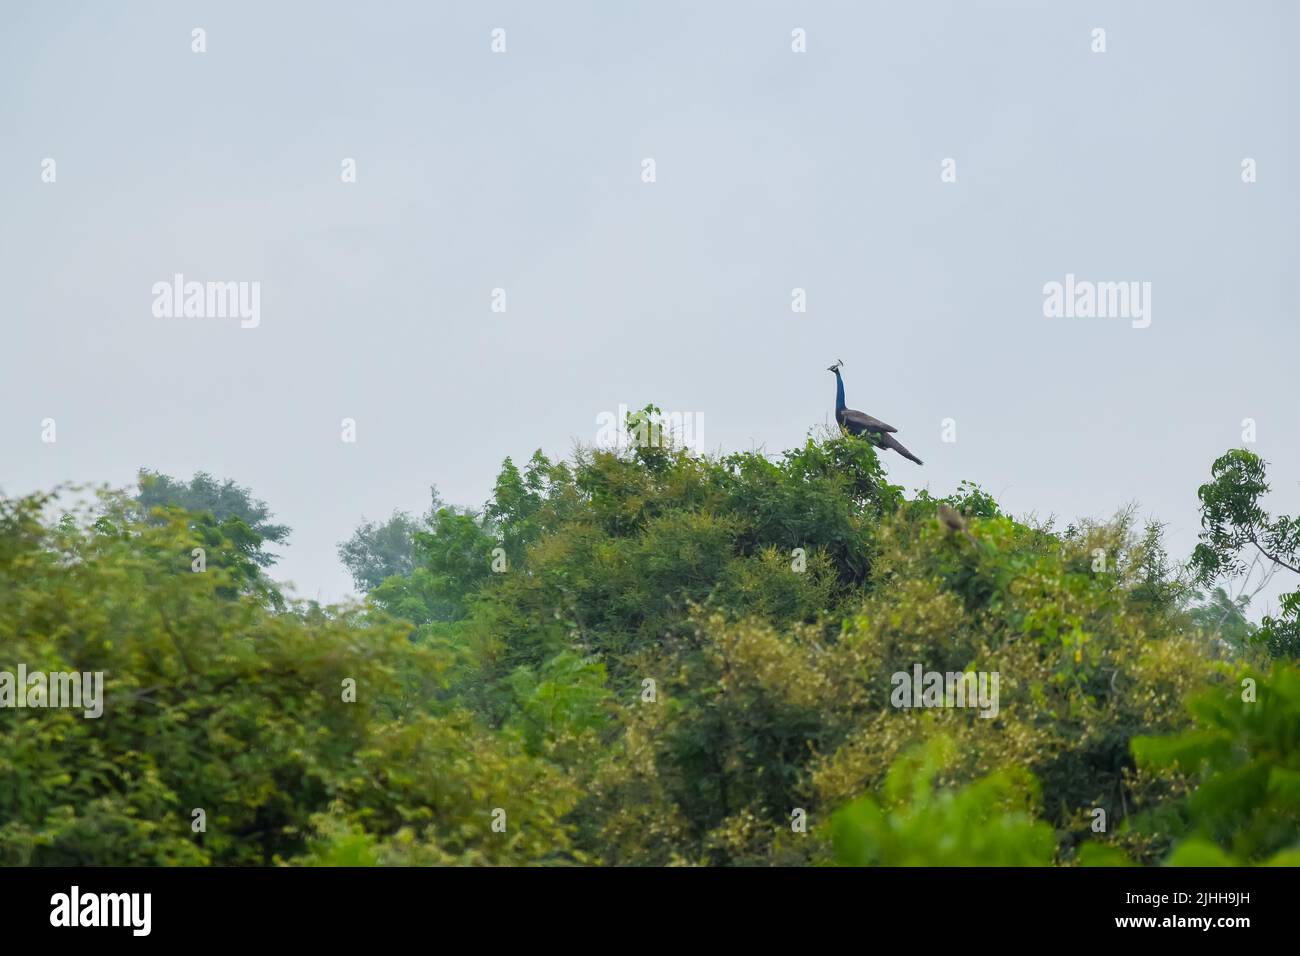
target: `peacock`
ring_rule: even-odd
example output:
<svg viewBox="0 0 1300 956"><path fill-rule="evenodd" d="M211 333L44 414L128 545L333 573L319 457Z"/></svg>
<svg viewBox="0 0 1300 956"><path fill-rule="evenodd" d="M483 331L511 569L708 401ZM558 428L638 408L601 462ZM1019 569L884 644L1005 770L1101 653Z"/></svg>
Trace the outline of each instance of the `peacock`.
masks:
<svg viewBox="0 0 1300 956"><path fill-rule="evenodd" d="M898 429L862 412L846 407L844 384L839 370L844 364L841 359L827 369L835 374L837 382L835 418L838 424L853 435L862 437L876 447L890 449L921 466L923 462L902 445L893 435Z"/></svg>

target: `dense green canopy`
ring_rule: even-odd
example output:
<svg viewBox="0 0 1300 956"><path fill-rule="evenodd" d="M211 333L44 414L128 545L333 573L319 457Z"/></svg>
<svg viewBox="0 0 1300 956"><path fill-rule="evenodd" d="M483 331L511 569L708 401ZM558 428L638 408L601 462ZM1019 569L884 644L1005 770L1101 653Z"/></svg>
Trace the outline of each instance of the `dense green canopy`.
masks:
<svg viewBox="0 0 1300 956"><path fill-rule="evenodd" d="M812 440L774 460L754 452L711 459L652 444L621 452L583 450L562 463L536 453L522 469L507 460L483 513L437 507L422 518L365 526L348 552L369 594L364 605L324 608L287 603L267 588L247 520L201 519L171 496L154 504L109 491L76 508L71 493L0 500L0 668L105 673L103 717L55 708L0 709L0 864L544 863L669 864L980 864L1260 862L1300 849L1300 672L1284 653L1271 668L1245 620L1211 611L1231 598L1202 605L1163 552L1157 527L1135 528L1130 513L1061 530L1014 520L969 484L941 500L890 486L869 443L840 435ZM899 708L891 697L900 673L998 675L996 714L959 706ZM936 517L940 504L959 512L964 529ZM211 557L196 571L195 547Z"/></svg>

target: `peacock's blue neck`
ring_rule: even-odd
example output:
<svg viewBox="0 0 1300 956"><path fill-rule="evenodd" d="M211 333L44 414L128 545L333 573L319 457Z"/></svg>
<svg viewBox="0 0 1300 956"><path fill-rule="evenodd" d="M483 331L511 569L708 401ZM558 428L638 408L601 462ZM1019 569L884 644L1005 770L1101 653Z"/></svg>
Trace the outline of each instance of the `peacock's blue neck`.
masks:
<svg viewBox="0 0 1300 956"><path fill-rule="evenodd" d="M836 404L836 409L837 413L846 408L844 386L838 370L835 372L837 381Z"/></svg>

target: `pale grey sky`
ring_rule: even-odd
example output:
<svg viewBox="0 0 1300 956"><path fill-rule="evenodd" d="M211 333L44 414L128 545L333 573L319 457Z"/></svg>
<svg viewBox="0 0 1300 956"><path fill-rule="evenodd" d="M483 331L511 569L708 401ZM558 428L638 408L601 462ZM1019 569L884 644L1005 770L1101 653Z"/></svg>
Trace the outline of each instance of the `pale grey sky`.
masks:
<svg viewBox="0 0 1300 956"><path fill-rule="evenodd" d="M970 478L1016 514L1105 517L1130 500L1170 525L1170 549L1181 558L1196 543L1198 486L1251 417L1273 481L1275 510L1300 511L1300 430L1296 423L1297 316L1284 272L1297 261L1296 3L544 3L5 3L0 10L0 277L6 297L0 368L0 488L12 495L72 480L129 484L141 465L186 478L199 468L250 485L295 532L276 571L304 596L336 600L351 590L334 548L362 520L425 507L430 483L450 502L480 507L503 460L595 441L599 413L647 403L702 414L708 449L788 449L831 418L834 358L844 359L849 404L891 422L925 466L886 456L894 480L943 494ZM152 286L178 272L193 280L261 282L261 323L154 318ZM1042 287L1065 278L1152 283L1152 321L1044 318ZM792 288L807 289L808 313L790 311ZM339 182L344 157L357 159L358 182ZM507 289L508 312L490 311L492 288ZM342 418L357 419L357 443L340 441ZM57 420L57 442L41 443L41 419ZM191 52L192 28L207 30L207 53ZM792 29L807 30L807 53L791 52ZM490 51L492 29L505 28L507 53ZM941 442L941 420L957 420L957 442ZM939 181L946 157L957 160L957 183ZM1258 182L1241 182L1245 157L1256 159ZM656 160L657 182L640 181L644 157ZM56 182L41 182L43 159L56 160ZM1091 52L1096 27L1106 29L1106 53Z"/></svg>

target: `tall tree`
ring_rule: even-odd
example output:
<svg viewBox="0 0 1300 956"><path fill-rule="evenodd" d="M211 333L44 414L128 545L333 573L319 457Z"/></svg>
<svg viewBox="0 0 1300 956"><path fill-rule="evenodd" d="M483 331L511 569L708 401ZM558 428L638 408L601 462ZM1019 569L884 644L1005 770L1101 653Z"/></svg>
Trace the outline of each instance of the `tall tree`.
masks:
<svg viewBox="0 0 1300 956"><path fill-rule="evenodd" d="M167 524L173 517L167 513L174 510L186 512L190 526L205 542L204 562L226 568L234 578L236 591L257 591L277 604L282 600L278 588L263 571L275 563L278 556L265 549L266 541L282 544L289 539L290 525L272 523L272 513L264 501L252 497L252 490L229 480L219 481L204 471L197 472L188 482L158 472L140 468L134 501L140 512L140 519L157 524Z"/></svg>
<svg viewBox="0 0 1300 956"><path fill-rule="evenodd" d="M1248 568L1243 554L1257 553L1279 570L1300 574L1300 518L1283 515L1273 518L1261 506L1261 500L1270 490L1266 477L1266 462L1250 451L1235 448L1217 459L1212 466L1212 480L1199 488L1203 529L1192 559L1192 567L1201 583L1207 585L1221 578L1241 575ZM1265 616L1257 635L1275 657L1300 657L1300 589L1281 597L1281 613L1279 617Z"/></svg>

